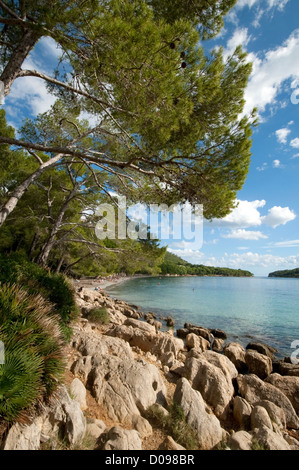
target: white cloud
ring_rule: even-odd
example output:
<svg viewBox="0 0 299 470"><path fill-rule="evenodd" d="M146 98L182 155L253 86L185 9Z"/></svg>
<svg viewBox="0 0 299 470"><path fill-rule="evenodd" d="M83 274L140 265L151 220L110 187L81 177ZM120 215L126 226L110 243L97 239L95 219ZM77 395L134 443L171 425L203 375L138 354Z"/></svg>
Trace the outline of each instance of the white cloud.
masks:
<svg viewBox="0 0 299 470"><path fill-rule="evenodd" d="M278 227L280 225L284 225L289 222L295 219L296 218L296 214L291 210L287 207L286 207L275 206L270 209L269 210L267 215L262 217L261 218L262 222L265 224L274 228Z"/></svg>
<svg viewBox="0 0 299 470"><path fill-rule="evenodd" d="M299 149L299 138L297 138L293 139L290 143L290 144L292 147L297 149L298 147Z"/></svg>
<svg viewBox="0 0 299 470"><path fill-rule="evenodd" d="M59 59L61 56L63 52L62 48L60 46L53 38L49 37L42 37L39 42L38 44L45 49L44 54L46 56L50 54L51 55L55 58Z"/></svg>
<svg viewBox="0 0 299 470"><path fill-rule="evenodd" d="M213 219L210 223L212 227L219 227L237 229L247 229L245 228L260 226L264 224L275 228L280 225L284 225L296 218L296 214L288 207L275 206L269 209L267 215L262 216L259 210L266 205L266 200L260 200L251 201L243 200L236 200L237 207L228 215L222 219Z"/></svg>
<svg viewBox="0 0 299 470"><path fill-rule="evenodd" d="M275 49L266 52L263 59L258 58L252 54L254 61L254 69L245 93L246 106L245 104L245 112L249 113L254 107L258 107L261 112L265 111L266 106L270 104L275 104L282 85L287 80L299 77L299 63L298 59L299 53L299 30L295 30L283 44Z"/></svg>
<svg viewBox="0 0 299 470"><path fill-rule="evenodd" d="M237 228L247 228L253 226L258 226L262 224L261 215L258 209L264 207L267 201L263 200L250 201L244 200L245 201L239 200L236 208L228 215L222 219L213 219L212 224L217 226Z"/></svg>
<svg viewBox="0 0 299 470"><path fill-rule="evenodd" d="M276 247L281 248L299 247L299 240L287 240L289 241L277 242L272 245L272 246Z"/></svg>
<svg viewBox="0 0 299 470"><path fill-rule="evenodd" d="M223 235L221 236L224 238L230 239L234 239L253 240L265 239L269 238L260 231L251 231L243 229L233 229L229 234Z"/></svg>
<svg viewBox="0 0 299 470"><path fill-rule="evenodd" d="M299 157L299 153L296 154L291 157L291 159L295 159Z"/></svg>
<svg viewBox="0 0 299 470"><path fill-rule="evenodd" d="M225 58L226 58L234 52L237 46L242 45L243 49L245 49L248 44L250 40L250 36L248 36L248 29L246 28L237 28L234 33L232 37L228 40L226 48L223 53L224 57Z"/></svg>
<svg viewBox="0 0 299 470"><path fill-rule="evenodd" d="M282 168L282 166L280 160L277 159L273 161L273 168Z"/></svg>
<svg viewBox="0 0 299 470"><path fill-rule="evenodd" d="M266 5L268 9L271 9L276 8L281 11L284 9L289 0L267 0L267 4ZM245 7L247 7L251 8L256 5L259 6L261 2L261 0L239 0L236 6L237 9L241 9Z"/></svg>
<svg viewBox="0 0 299 470"><path fill-rule="evenodd" d="M261 171L265 171L267 169L268 165L267 163L263 163L263 165L259 167L256 167L257 170L261 172Z"/></svg>
<svg viewBox="0 0 299 470"><path fill-rule="evenodd" d="M276 131L276 136L279 143L287 144L287 138L288 136L291 132L291 130L287 128L281 128Z"/></svg>
<svg viewBox="0 0 299 470"><path fill-rule="evenodd" d="M299 255L295 255L286 257L271 254L271 253L262 254L250 252L225 254L220 257L210 256L206 255L200 251L186 250L178 250L168 249L173 253L194 264L203 264L208 266L227 267L235 269L247 269L258 275L268 275L271 271L283 269L292 269L299 266ZM243 249L244 247L239 247Z"/></svg>
<svg viewBox="0 0 299 470"><path fill-rule="evenodd" d="M47 91L46 85L44 81L38 78L34 77L23 77L17 79L13 84L10 93L7 98L7 104L18 108L22 111L22 107L27 106L30 110L30 112L34 115L48 111L57 99Z"/></svg>

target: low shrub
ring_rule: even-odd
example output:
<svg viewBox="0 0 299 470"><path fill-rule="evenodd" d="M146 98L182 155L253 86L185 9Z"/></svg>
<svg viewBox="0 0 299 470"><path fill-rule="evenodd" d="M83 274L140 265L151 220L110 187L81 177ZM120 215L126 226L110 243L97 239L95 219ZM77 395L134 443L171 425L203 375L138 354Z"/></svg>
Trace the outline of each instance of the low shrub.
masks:
<svg viewBox="0 0 299 470"><path fill-rule="evenodd" d="M6 255L0 254L0 282L7 284L18 284L24 287L29 294L40 294L47 300L53 304L52 311L60 317L60 321L66 334L65 340L69 340L70 332L68 325L78 317L78 308L75 301L74 291L67 278L61 274L54 274L29 261L24 255L15 253L10 255Z"/></svg>
<svg viewBox="0 0 299 470"><path fill-rule="evenodd" d="M175 441L184 447L188 450L193 450L198 449L198 441L196 435L194 431L190 426L182 409L175 401L169 407L168 413L166 416L157 406L153 405L146 410L146 418L151 421L156 423L160 428L167 432L167 434L171 435Z"/></svg>
<svg viewBox="0 0 299 470"><path fill-rule="evenodd" d="M12 421L22 416L27 408L34 404L38 398L51 395L62 380L65 368L63 349L63 338L58 316L53 311L53 306L40 295L29 294L25 289L14 285L2 285L0 289L0 339L5 347L4 364L0 364L0 417L7 421Z"/></svg>
<svg viewBox="0 0 299 470"><path fill-rule="evenodd" d="M104 307L100 307L102 308L95 308L89 311L86 315L87 319L92 322L98 324L108 324L110 320L109 315L106 308Z"/></svg>

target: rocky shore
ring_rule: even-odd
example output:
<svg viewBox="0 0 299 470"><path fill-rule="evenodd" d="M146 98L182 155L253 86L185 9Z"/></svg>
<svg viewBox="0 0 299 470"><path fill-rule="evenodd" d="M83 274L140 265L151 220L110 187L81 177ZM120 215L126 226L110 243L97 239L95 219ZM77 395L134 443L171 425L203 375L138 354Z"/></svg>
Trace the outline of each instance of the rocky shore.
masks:
<svg viewBox="0 0 299 470"><path fill-rule="evenodd" d="M73 327L74 332L71 342L65 351L68 363L65 383L48 403L41 403L28 424L14 424L4 436L0 447L4 450L69 449L120 450L185 450L183 445L163 422L170 422L171 408L175 402L183 413L182 424L191 432L196 444L193 448L207 450L215 449L248 450L299 450L299 365L294 365L287 359L280 361L275 359L276 350L262 343L249 343L246 349L237 343L228 343L225 332L217 329L207 329L197 325L185 324L184 328L177 330L171 317L161 319L151 312L144 314L137 307L120 300L112 299L105 291L82 286L77 288L76 297L82 316ZM89 313L95 309L104 309L109 316L109 321L106 325L88 321ZM164 321L169 327L168 331L160 331Z"/></svg>

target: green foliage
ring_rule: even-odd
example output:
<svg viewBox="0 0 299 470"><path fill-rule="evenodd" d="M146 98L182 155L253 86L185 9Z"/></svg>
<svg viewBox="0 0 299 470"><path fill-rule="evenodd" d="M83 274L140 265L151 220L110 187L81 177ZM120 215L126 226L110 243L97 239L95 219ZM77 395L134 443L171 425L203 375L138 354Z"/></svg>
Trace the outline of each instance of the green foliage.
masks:
<svg viewBox="0 0 299 470"><path fill-rule="evenodd" d="M160 267L161 269L161 274L168 274L172 275L176 274L181 275L213 276L219 276L242 277L251 277L254 275L250 272L245 270L239 269L224 268L220 267L215 267L200 265L195 265L190 263L171 253L167 252L166 253L164 260Z"/></svg>
<svg viewBox="0 0 299 470"><path fill-rule="evenodd" d="M41 377L43 365L42 358L35 352L25 348L21 345L14 344L14 346L6 345L5 358L5 362L2 366L0 363L0 418L8 421L12 421L22 416L22 412L27 408L33 404L35 400L39 397L41 389Z"/></svg>
<svg viewBox="0 0 299 470"><path fill-rule="evenodd" d="M183 411L181 407L177 403L173 402L169 407L168 413L166 416L157 406L153 405L147 409L146 414L146 418L155 423L159 427L165 431L174 438L174 440L184 447L188 450L194 450L198 449L198 442L195 433L188 423Z"/></svg>
<svg viewBox="0 0 299 470"><path fill-rule="evenodd" d="M282 270L269 273L268 277L277 277L294 278L298 278L299 276L299 268L294 268L296 269L288 270Z"/></svg>
<svg viewBox="0 0 299 470"><path fill-rule="evenodd" d="M52 394L61 380L65 369L63 350L63 340L59 323L59 318L54 314L52 305L43 299L42 295L31 295L25 290L15 285L2 285L0 291L0 338L5 347L5 360L4 365L0 365L0 414L3 419L10 421L19 417L26 408L34 404L37 399Z"/></svg>
<svg viewBox="0 0 299 470"><path fill-rule="evenodd" d="M25 287L30 294L39 294L53 304L55 313L59 315L61 324L66 327L78 316L78 309L74 297L74 292L68 280L61 274L53 274L47 270L40 267L34 263L28 261L25 256L19 253L8 255L0 254L0 282L12 284L17 283Z"/></svg>
<svg viewBox="0 0 299 470"><path fill-rule="evenodd" d="M87 319L92 322L98 324L102 324L104 325L109 323L110 319L109 315L106 308L104 307L100 308L95 308L90 310L86 315Z"/></svg>

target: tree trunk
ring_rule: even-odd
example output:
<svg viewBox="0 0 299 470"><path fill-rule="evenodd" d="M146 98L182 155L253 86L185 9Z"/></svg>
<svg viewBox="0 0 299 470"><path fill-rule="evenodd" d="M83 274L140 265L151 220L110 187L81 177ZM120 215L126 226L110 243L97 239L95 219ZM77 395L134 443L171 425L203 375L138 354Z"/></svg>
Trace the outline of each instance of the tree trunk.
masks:
<svg viewBox="0 0 299 470"><path fill-rule="evenodd" d="M4 223L8 216L15 208L18 202L30 186L44 171L53 166L62 158L62 154L57 154L56 156L41 165L38 170L37 170L25 180L15 189L10 197L0 211L0 228Z"/></svg>
<svg viewBox="0 0 299 470"><path fill-rule="evenodd" d="M93 253L89 253L86 255L81 257L77 260L70 264L65 268L64 273L67 274L72 267L84 259L93 255Z"/></svg>
<svg viewBox="0 0 299 470"><path fill-rule="evenodd" d="M62 257L61 257L57 266L55 272L56 273L58 274L60 271L65 258L63 254Z"/></svg>
<svg viewBox="0 0 299 470"><path fill-rule="evenodd" d="M38 240L39 240L39 234L36 232L35 232L31 245L28 255L30 260L32 260L33 254L36 248Z"/></svg>
<svg viewBox="0 0 299 470"><path fill-rule="evenodd" d="M61 208L56 220L53 225L52 229L48 238L43 245L41 250L37 259L37 263L43 267L47 265L48 258L52 249L54 248L56 236L61 226L63 219L65 213L69 205L77 191L78 188L75 186L73 190L72 190L64 203Z"/></svg>
<svg viewBox="0 0 299 470"><path fill-rule="evenodd" d="M0 77L0 79L4 85L4 96L8 95L8 94L13 83L21 69L23 63L26 58L34 46L40 38L41 34L35 31L31 30L25 30L22 39L18 45L13 52L9 60Z"/></svg>

